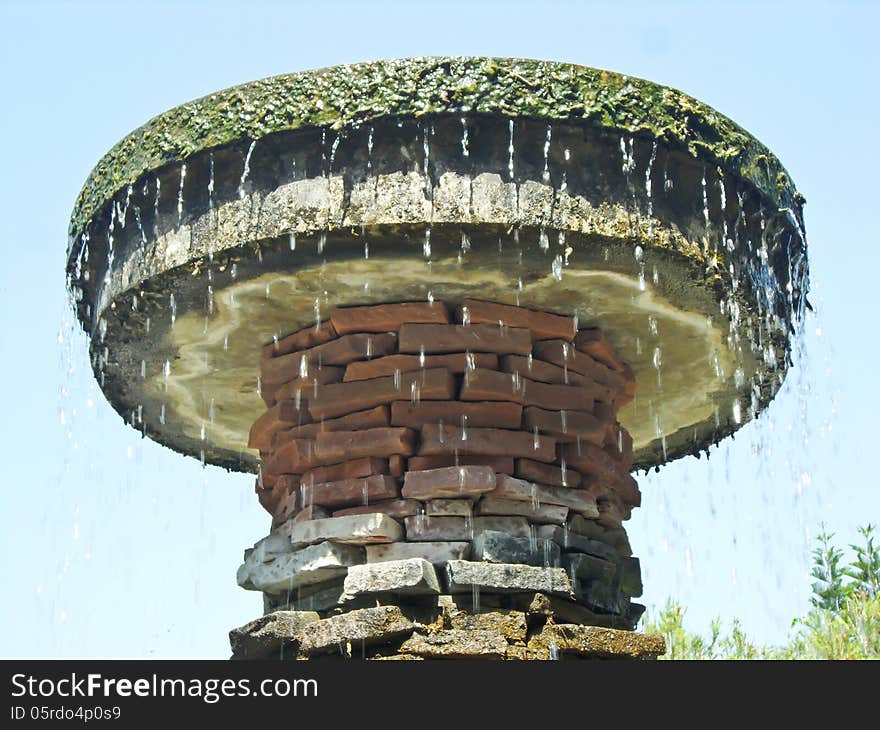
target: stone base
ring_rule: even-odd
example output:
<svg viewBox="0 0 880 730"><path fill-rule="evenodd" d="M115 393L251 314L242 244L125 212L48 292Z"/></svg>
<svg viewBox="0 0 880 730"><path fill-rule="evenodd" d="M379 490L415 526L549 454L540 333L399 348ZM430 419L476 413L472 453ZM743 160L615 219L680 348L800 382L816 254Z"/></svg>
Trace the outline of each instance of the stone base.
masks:
<svg viewBox="0 0 880 730"><path fill-rule="evenodd" d="M232 659L290 659L331 658L383 660L466 659L521 660L588 659L655 659L666 651L663 636L644 634L624 629L622 617L591 613L578 604L543 593L508 595L495 595L478 598L476 605L473 596L449 595L399 598L393 602L371 599L371 606L333 610L322 618L317 612L277 610L231 632Z"/></svg>

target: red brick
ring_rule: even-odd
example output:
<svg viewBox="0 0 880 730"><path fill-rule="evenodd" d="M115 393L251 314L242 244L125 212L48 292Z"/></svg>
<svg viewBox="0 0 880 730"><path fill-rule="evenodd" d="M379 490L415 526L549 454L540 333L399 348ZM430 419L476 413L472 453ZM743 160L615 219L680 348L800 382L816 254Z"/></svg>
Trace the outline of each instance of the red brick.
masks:
<svg viewBox="0 0 880 730"><path fill-rule="evenodd" d="M421 507L421 503L415 500L409 499L391 499L376 502L369 505L363 505L341 509L333 512L333 517L361 514L382 513L394 518L403 518L419 514Z"/></svg>
<svg viewBox="0 0 880 730"><path fill-rule="evenodd" d="M526 380L519 376L486 369L476 369L465 372L460 394L461 401L506 401L519 404L523 404L523 390Z"/></svg>
<svg viewBox="0 0 880 730"><path fill-rule="evenodd" d="M316 325L311 325L279 340L263 346L261 354L264 359L280 356L319 345L334 339L337 335L330 321L328 320Z"/></svg>
<svg viewBox="0 0 880 730"><path fill-rule="evenodd" d="M396 354L365 361L352 362L345 368L344 382L370 379L378 377L393 376L397 370L402 373L425 369L443 368L454 374L460 374L469 368L482 368L497 369L499 362L498 355L489 353L453 353L438 355L412 355Z"/></svg>
<svg viewBox="0 0 880 730"><path fill-rule="evenodd" d="M517 373L521 376L530 380L553 384L561 384L577 386L582 385L589 386L596 382L590 377L562 367L531 357L516 355L508 355L500 358L500 367L504 372Z"/></svg>
<svg viewBox="0 0 880 730"><path fill-rule="evenodd" d="M305 350L267 359L261 360L261 382L268 384L284 383L303 376L308 377L309 368L330 365L345 365L354 361L384 356L394 352L396 344L396 335L388 333L382 334L352 334L335 339ZM303 359L308 364L303 366Z"/></svg>
<svg viewBox="0 0 880 730"><path fill-rule="evenodd" d="M402 373L396 384L394 376L369 380L346 382L321 386L309 402L309 410L313 418L332 417L400 400L412 400L415 387L419 398L429 400L454 398L455 392L455 379L448 371L439 369Z"/></svg>
<svg viewBox="0 0 880 730"><path fill-rule="evenodd" d="M516 403L498 402L481 402L465 403L457 401L424 401L416 403L409 401L398 401L391 405L391 424L398 426L405 426L418 429L426 423L443 423L460 426L464 423L466 427L490 427L516 429L520 427L522 416L522 407Z"/></svg>
<svg viewBox="0 0 880 730"><path fill-rule="evenodd" d="M504 327L482 324L472 325L404 324L399 332L399 350L403 353L420 353L424 347L424 353L458 353L464 351L510 354L530 354L532 345L528 329Z"/></svg>
<svg viewBox="0 0 880 730"><path fill-rule="evenodd" d="M492 498L535 502L539 504L553 504L563 506L588 517L598 517L599 513L594 496L584 489L574 489L541 485L504 475L498 475L496 489L485 496Z"/></svg>
<svg viewBox="0 0 880 730"><path fill-rule="evenodd" d="M315 441L311 440L297 439L280 446L266 461L263 467L263 472L269 474L300 474L320 464L315 451Z"/></svg>
<svg viewBox="0 0 880 730"><path fill-rule="evenodd" d="M577 349L588 354L599 362L610 368L619 372L623 372L624 364L617 355L601 328L595 327L581 329L575 337L574 342Z"/></svg>
<svg viewBox="0 0 880 730"><path fill-rule="evenodd" d="M331 465L317 467L302 474L301 481L305 485L368 477L376 475L385 474L388 468L388 461L377 457L364 457Z"/></svg>
<svg viewBox="0 0 880 730"><path fill-rule="evenodd" d="M372 476L364 478L345 480L308 485L301 485L301 499L303 504L307 506L312 504L329 508L336 508L367 504L371 501L398 498L399 494L397 482L392 476Z"/></svg>
<svg viewBox="0 0 880 730"><path fill-rule="evenodd" d="M567 468L563 470L561 466L543 463L528 459L517 459L515 477L542 484L573 488L577 488L581 482L581 475L577 472Z"/></svg>
<svg viewBox="0 0 880 730"><path fill-rule="evenodd" d="M402 497L424 500L439 498L476 497L495 488L495 474L490 466L459 466L420 471L408 471L405 476Z"/></svg>
<svg viewBox="0 0 880 730"><path fill-rule="evenodd" d="M549 434L561 442L574 442L579 438L598 445L603 444L606 437L607 425L588 412L567 410L548 410L532 406L524 409L523 416L523 427L532 432L537 426L538 432Z"/></svg>
<svg viewBox="0 0 880 730"><path fill-rule="evenodd" d="M302 401L306 402L314 391L316 384L319 386L325 384L341 382L346 368L330 366L322 366L321 368L313 367L309 369L307 377L303 378L298 377L293 380L279 386L274 392L275 401L287 398L295 398L298 391Z"/></svg>
<svg viewBox="0 0 880 730"><path fill-rule="evenodd" d="M616 423L607 425L606 434L606 438L602 445L607 452L614 458L620 462L628 472L631 468L633 457L633 441L631 436L627 430Z"/></svg>
<svg viewBox="0 0 880 730"><path fill-rule="evenodd" d="M390 412L387 406L382 405L372 409L357 412L333 419L328 419L283 431L276 432L273 438L272 447L277 448L293 439L314 438L321 432L328 432L382 427L390 425Z"/></svg>
<svg viewBox="0 0 880 730"><path fill-rule="evenodd" d="M377 428L358 431L327 432L318 434L315 443L315 452L321 463L330 464L365 456L388 457L394 454L408 456L414 453L417 432L406 428Z"/></svg>
<svg viewBox="0 0 880 730"><path fill-rule="evenodd" d="M446 304L442 302L404 302L406 303L383 304L332 309L330 316L334 327L339 335L356 332L382 333L398 331L403 323L450 323L450 316Z"/></svg>
<svg viewBox="0 0 880 730"><path fill-rule="evenodd" d="M454 455L413 456L406 461L408 469L416 471L433 469L451 466L466 465L489 466L497 473L514 474L514 459L509 457L468 455L461 454L457 463Z"/></svg>
<svg viewBox="0 0 880 730"><path fill-rule="evenodd" d="M299 511L293 518L294 523L311 520L319 519L323 519L331 516L331 513L326 509L317 505L311 505Z"/></svg>
<svg viewBox="0 0 880 730"><path fill-rule="evenodd" d="M535 358L566 368L570 371L589 377L596 383L607 386L617 395L623 395L626 390L626 379L624 375L609 368L596 360L589 354L578 350L570 343L560 340L548 340L534 344L533 354Z"/></svg>
<svg viewBox="0 0 880 730"><path fill-rule="evenodd" d="M523 401L525 406L535 406L549 410L561 410L566 409L582 411L593 411L595 401L609 401L612 397L610 390L603 386L596 384L585 386L556 385L523 379Z"/></svg>
<svg viewBox="0 0 880 730"><path fill-rule="evenodd" d="M575 335L576 328L574 318L543 311L534 311L521 307L471 299L466 299L458 311L458 320L463 321L463 308L467 306L469 322L473 324L485 323L496 324L500 322L509 327L525 328L530 330L532 337L537 340L556 339L572 340Z"/></svg>
<svg viewBox="0 0 880 730"><path fill-rule="evenodd" d="M418 455L458 454L531 458L539 461L552 462L556 457L556 440L543 436L535 436L526 432L495 429L468 428L464 439L460 428L450 426L426 425L421 428L421 445Z"/></svg>
<svg viewBox="0 0 880 730"><path fill-rule="evenodd" d="M601 481L613 482L617 479L629 477L629 473L625 467L600 447L585 441L579 443L567 444L563 447L563 453L569 466L584 474L592 476Z"/></svg>
<svg viewBox="0 0 880 730"><path fill-rule="evenodd" d="M300 411L295 408L295 402L291 400L284 400L271 407L256 420L252 426L249 433L248 447L266 451L272 449L273 437L277 432L288 429L292 424L301 423L309 423L311 419L307 412Z"/></svg>

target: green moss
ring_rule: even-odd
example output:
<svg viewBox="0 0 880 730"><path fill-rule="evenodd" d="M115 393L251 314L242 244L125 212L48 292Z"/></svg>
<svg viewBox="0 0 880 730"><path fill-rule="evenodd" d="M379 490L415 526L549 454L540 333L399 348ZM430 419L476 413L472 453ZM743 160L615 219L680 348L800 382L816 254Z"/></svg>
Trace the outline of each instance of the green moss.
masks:
<svg viewBox="0 0 880 730"><path fill-rule="evenodd" d="M419 117L432 114L473 113L565 120L581 119L595 126L653 137L685 148L693 154L751 182L779 207L786 207L801 200L780 162L761 143L728 118L708 106L677 90L604 70L555 62L502 58L440 57L371 62L278 76L244 84L189 102L159 115L121 140L98 162L80 193L71 216L70 235L72 241L110 197L148 171L207 149L245 138L257 139L273 132L320 126L340 128L386 116Z"/></svg>

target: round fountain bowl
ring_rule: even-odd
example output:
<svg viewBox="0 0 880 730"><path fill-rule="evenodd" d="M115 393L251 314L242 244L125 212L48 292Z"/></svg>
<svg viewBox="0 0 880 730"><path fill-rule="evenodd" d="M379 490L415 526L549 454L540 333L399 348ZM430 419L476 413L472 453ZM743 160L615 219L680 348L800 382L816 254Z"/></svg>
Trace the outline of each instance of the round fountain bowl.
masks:
<svg viewBox="0 0 880 730"><path fill-rule="evenodd" d="M255 470L259 455L246 447L249 426L265 408L258 383L260 348L275 339L326 318L335 306L397 301L487 299L577 316L581 326L599 325L636 374L637 394L618 416L634 437L636 467L647 467L702 450L758 415L782 385L806 299L808 276L801 198L781 164L764 146L732 121L676 90L605 71L552 62L479 58L426 58L360 64L276 77L222 91L166 112L124 138L97 164L72 211L67 267L70 292L81 322L90 335L93 368L110 403L134 428L175 450L236 470Z"/></svg>

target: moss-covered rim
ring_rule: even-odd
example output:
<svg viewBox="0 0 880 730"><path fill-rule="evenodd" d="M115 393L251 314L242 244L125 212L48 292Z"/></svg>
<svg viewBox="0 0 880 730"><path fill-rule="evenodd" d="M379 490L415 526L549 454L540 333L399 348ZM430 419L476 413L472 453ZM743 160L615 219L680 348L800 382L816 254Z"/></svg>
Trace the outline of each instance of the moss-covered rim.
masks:
<svg viewBox="0 0 880 730"><path fill-rule="evenodd" d="M781 163L764 145L724 115L678 90L609 71L565 63L522 59L470 57L428 57L360 63L272 77L223 90L174 108L150 120L117 143L97 164L83 186L73 209L69 231L71 245L92 218L112 196L150 170L185 159L194 153L243 139L258 139L270 133L313 127L343 128L387 116L410 117L454 113L498 114L513 118L545 118L551 120L580 120L602 128L651 137L685 148L694 155L754 184L779 208L800 208L804 202Z"/></svg>

